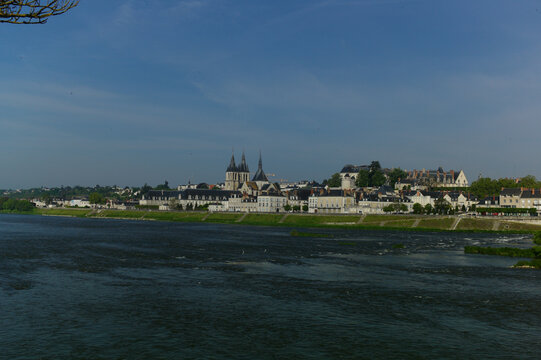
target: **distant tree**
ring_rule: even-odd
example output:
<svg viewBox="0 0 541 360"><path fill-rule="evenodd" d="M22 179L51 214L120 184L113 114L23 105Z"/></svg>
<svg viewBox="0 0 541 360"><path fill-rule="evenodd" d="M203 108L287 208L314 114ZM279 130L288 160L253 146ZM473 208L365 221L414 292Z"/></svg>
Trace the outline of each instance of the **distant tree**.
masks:
<svg viewBox="0 0 541 360"><path fill-rule="evenodd" d="M89 195L89 202L92 204L103 204L105 203L105 199L101 194L97 192L94 192Z"/></svg>
<svg viewBox="0 0 541 360"><path fill-rule="evenodd" d="M499 195L501 187L498 181L487 178L481 178L471 183L470 191L481 199L488 196L492 196Z"/></svg>
<svg viewBox="0 0 541 360"><path fill-rule="evenodd" d="M356 184L357 187L366 187L370 186L370 172L367 170L361 169L357 175Z"/></svg>
<svg viewBox="0 0 541 360"><path fill-rule="evenodd" d="M372 161L369 167L370 172L372 172L372 173L376 171L381 170L381 166L379 162L380 161Z"/></svg>
<svg viewBox="0 0 541 360"><path fill-rule="evenodd" d="M407 212L408 210L408 209L407 205L403 204L400 204L400 206L399 210L402 212Z"/></svg>
<svg viewBox="0 0 541 360"><path fill-rule="evenodd" d="M151 188L153 187L149 186L146 182L142 188L141 186L141 195L145 195L146 194L153 189Z"/></svg>
<svg viewBox="0 0 541 360"><path fill-rule="evenodd" d="M52 201L50 195L47 193L46 193L42 195L41 199L44 203L48 205L51 204Z"/></svg>
<svg viewBox="0 0 541 360"><path fill-rule="evenodd" d="M204 183L201 183L197 185L196 188L199 189L209 189L209 188L208 184Z"/></svg>
<svg viewBox="0 0 541 360"><path fill-rule="evenodd" d="M341 185L341 178L339 173L336 173L332 175L331 178L326 181L326 185L327 185L330 187L340 187Z"/></svg>
<svg viewBox="0 0 541 360"><path fill-rule="evenodd" d="M379 161L372 161L369 167L369 170L360 170L357 177L356 184L359 187L373 186L376 187L385 184L386 178L381 169L381 165L380 165Z"/></svg>
<svg viewBox="0 0 541 360"><path fill-rule="evenodd" d="M381 170L378 170L371 174L371 178L370 180L371 186L378 187L383 185L386 183L386 179L385 176Z"/></svg>
<svg viewBox="0 0 541 360"><path fill-rule="evenodd" d="M34 206L34 204L26 200L18 200L15 205L15 210L24 212L33 210Z"/></svg>
<svg viewBox="0 0 541 360"><path fill-rule="evenodd" d="M424 210L423 206L422 205L418 203L414 203L413 206L413 213L416 214L423 214Z"/></svg>
<svg viewBox="0 0 541 360"><path fill-rule="evenodd" d="M309 208L308 209L308 205L303 205L302 210L305 212L307 212Z"/></svg>
<svg viewBox="0 0 541 360"><path fill-rule="evenodd" d="M294 205L292 208L293 211L298 212L302 209L301 208L299 205Z"/></svg>
<svg viewBox="0 0 541 360"><path fill-rule="evenodd" d="M287 204L285 206L284 204L284 209L287 213L288 212L291 210L291 205Z"/></svg>
<svg viewBox="0 0 541 360"><path fill-rule="evenodd" d="M168 190L170 189L168 183L168 182L169 181L165 180L164 184L160 184L156 186L155 190Z"/></svg>
<svg viewBox="0 0 541 360"><path fill-rule="evenodd" d="M402 180L406 178L407 177L407 173L403 170L399 168L395 168L390 172L389 177L389 181L390 185L394 187L395 184L400 180Z"/></svg>
<svg viewBox="0 0 541 360"><path fill-rule="evenodd" d="M384 212L391 212L395 211L395 209L393 205L391 204L386 206L383 209Z"/></svg>
<svg viewBox="0 0 541 360"><path fill-rule="evenodd" d="M527 188L536 188L538 183L534 175L528 175L520 179L519 184L519 186Z"/></svg>
<svg viewBox="0 0 541 360"><path fill-rule="evenodd" d="M442 197L435 201L434 210L436 213L443 214L447 214L450 212L451 208L451 204L446 200Z"/></svg>
<svg viewBox="0 0 541 360"><path fill-rule="evenodd" d="M69 0L0 0L0 23L25 24L41 24L46 23L49 17L59 15L64 13L78 5L79 1Z"/></svg>
<svg viewBox="0 0 541 360"><path fill-rule="evenodd" d="M424 210L425 214L431 214L433 210L433 209L432 205L428 203L428 204L425 205Z"/></svg>
<svg viewBox="0 0 541 360"><path fill-rule="evenodd" d="M466 212L467 211L465 205L462 205L461 211L464 212Z"/></svg>

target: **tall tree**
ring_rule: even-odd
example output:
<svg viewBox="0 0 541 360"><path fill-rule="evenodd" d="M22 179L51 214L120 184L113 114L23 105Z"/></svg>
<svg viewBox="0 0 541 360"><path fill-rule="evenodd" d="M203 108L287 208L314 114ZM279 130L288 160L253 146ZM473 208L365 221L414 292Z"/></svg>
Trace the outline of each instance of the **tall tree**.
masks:
<svg viewBox="0 0 541 360"><path fill-rule="evenodd" d="M370 186L370 174L368 170L365 170L361 169L357 175L356 184L359 187L365 187Z"/></svg>
<svg viewBox="0 0 541 360"><path fill-rule="evenodd" d="M534 175L528 175L520 179L519 184L522 187L531 188L536 188L538 183Z"/></svg>
<svg viewBox="0 0 541 360"><path fill-rule="evenodd" d="M327 180L326 185L328 185L330 187L340 187L341 185L341 178L339 173L336 173L332 175L330 179Z"/></svg>
<svg viewBox="0 0 541 360"><path fill-rule="evenodd" d="M41 24L46 23L49 17L59 15L64 13L78 5L79 1L77 0L0 0L0 23L27 24Z"/></svg>
<svg viewBox="0 0 541 360"><path fill-rule="evenodd" d="M389 181L391 186L394 186L398 181L406 178L407 176L406 172L400 168L395 168L390 172L389 177Z"/></svg>

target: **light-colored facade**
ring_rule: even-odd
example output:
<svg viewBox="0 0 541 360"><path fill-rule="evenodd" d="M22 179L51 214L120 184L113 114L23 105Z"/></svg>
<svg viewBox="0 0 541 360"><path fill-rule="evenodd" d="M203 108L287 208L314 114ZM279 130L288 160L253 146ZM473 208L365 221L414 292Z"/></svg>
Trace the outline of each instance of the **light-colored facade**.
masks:
<svg viewBox="0 0 541 360"><path fill-rule="evenodd" d="M287 197L280 195L266 195L262 196L258 196L257 199L258 212L279 212L284 211L284 207L287 203Z"/></svg>

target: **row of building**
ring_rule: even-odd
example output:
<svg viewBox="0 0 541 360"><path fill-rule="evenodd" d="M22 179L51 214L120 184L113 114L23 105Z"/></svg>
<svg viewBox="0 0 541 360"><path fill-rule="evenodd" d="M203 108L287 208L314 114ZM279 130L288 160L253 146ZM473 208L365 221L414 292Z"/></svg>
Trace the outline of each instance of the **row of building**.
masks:
<svg viewBox="0 0 541 360"><path fill-rule="evenodd" d="M176 191L154 190L143 195L139 205L150 206L157 206L161 209L191 209L206 206L212 211L253 212L280 212L289 209L301 210L311 213L383 213L386 206L396 203L403 204L408 211L412 211L414 203L418 203L425 207L427 203L434 206L436 200L443 197L454 207L469 209L478 202L476 198L461 192L451 191L435 193L430 193L425 190L429 185L453 188L469 186L464 171L422 170L409 171L406 179L401 179L395 188L388 186L360 189L355 187L355 180L360 170L369 170L368 166L345 165L340 174L342 186L338 188L330 188L316 183L286 184L271 183L263 170L262 158L260 153L257 171L251 179L249 169L243 152L240 164L237 165L233 154L227 168L223 189L215 190L180 187ZM383 169L384 174L390 173L391 169Z"/></svg>

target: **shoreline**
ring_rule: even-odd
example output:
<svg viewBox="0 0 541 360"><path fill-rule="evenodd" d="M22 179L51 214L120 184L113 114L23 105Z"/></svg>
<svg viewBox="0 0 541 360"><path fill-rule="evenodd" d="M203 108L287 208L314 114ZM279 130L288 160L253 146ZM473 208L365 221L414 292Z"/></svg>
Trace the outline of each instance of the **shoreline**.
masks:
<svg viewBox="0 0 541 360"><path fill-rule="evenodd" d="M10 214L101 219L133 220L202 223L265 226L341 229L366 230L455 232L470 233L519 233L528 234L541 230L541 225L522 222L516 219L488 218L475 218L456 216L437 215L433 216L402 214L397 215L321 214L273 213L216 213L193 211L168 211L89 209L65 208L57 208L53 209L35 209L30 212L0 211L0 214Z"/></svg>

